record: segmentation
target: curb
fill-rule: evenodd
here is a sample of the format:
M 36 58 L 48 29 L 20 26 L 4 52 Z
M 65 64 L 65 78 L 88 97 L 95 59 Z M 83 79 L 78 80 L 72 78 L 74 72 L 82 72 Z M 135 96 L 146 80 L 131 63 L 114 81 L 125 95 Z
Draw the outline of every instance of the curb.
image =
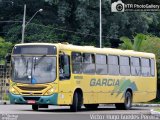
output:
M 131 106 L 136 107 L 160 107 L 160 104 L 134 104 Z
M 156 117 L 160 118 L 160 112 L 156 111 L 155 112 L 152 108 L 150 111 L 152 115 L 156 116 Z
M 10 104 L 10 101 L 0 101 L 0 105 L 6 105 Z
M 132 107 L 160 107 L 160 104 L 133 104 Z M 10 101 L 4 101 L 0 100 L 0 105 L 10 104 Z M 108 105 L 106 106 L 110 105 L 111 106 L 115 104 L 101 104 L 101 106 L 103 106 Z M 160 112 L 159 111 L 159 113 L 160 113 Z
M 131 107 L 160 107 L 160 104 L 144 104 L 140 103 L 136 103 L 131 105 L 133 106 Z M 114 106 L 114 104 L 100 104 L 100 106 Z

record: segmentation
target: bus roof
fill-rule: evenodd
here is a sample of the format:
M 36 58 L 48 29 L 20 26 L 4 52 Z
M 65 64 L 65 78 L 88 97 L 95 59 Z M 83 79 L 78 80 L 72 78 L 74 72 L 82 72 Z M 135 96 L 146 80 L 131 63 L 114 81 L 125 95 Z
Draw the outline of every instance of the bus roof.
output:
M 65 44 L 59 43 L 24 43 L 22 44 L 16 44 L 15 46 L 31 45 L 52 45 L 57 47 L 61 50 L 68 50 L 78 52 L 94 53 L 101 54 L 107 54 L 118 55 L 131 56 L 144 57 L 153 58 L 156 56 L 153 53 L 139 52 L 132 50 L 124 50 L 112 48 L 97 48 L 93 46 L 80 46 L 69 44 L 63 43 Z
M 64 50 L 68 50 L 78 52 L 85 52 L 90 53 L 105 54 L 119 55 L 134 56 L 141 57 L 145 57 L 154 58 L 155 56 L 153 53 L 139 52 L 132 50 L 124 50 L 112 48 L 97 48 L 93 46 L 79 46 L 70 44 L 64 45 L 66 44 L 59 44 L 60 48 L 60 49 Z

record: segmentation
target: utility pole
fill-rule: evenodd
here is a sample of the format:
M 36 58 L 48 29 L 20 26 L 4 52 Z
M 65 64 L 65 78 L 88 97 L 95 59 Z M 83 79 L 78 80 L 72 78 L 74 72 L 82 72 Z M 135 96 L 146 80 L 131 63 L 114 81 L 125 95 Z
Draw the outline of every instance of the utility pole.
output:
M 21 43 L 24 43 L 24 39 L 25 27 L 25 23 L 26 11 L 26 5 L 25 3 L 24 8 L 23 20 L 22 29 L 22 38 Z
M 36 15 L 38 12 L 42 12 L 43 10 L 44 9 L 40 9 L 34 13 L 34 14 L 26 24 L 26 5 L 25 3 L 24 8 L 23 20 L 22 29 L 22 38 L 21 43 L 25 43 L 24 42 L 25 29 L 26 27 Z
M 99 6 L 100 4 L 99 9 L 100 7 L 99 12 L 100 16 L 99 14 L 100 20 L 100 26 L 99 24 L 100 28 L 99 27 L 100 30 L 100 34 L 99 32 L 100 36 L 99 34 L 100 39 L 99 44 L 100 44 L 100 48 L 102 48 L 102 0 L 100 0 L 100 2 Z

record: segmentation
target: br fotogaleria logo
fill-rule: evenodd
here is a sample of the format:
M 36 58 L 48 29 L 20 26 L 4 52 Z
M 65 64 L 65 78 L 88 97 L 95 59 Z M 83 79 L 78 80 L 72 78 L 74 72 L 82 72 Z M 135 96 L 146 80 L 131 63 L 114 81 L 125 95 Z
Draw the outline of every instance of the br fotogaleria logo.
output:
M 111 12 L 124 12 L 124 7 L 125 7 L 123 2 L 120 0 L 116 1 L 118 2 L 113 2 L 111 5 Z

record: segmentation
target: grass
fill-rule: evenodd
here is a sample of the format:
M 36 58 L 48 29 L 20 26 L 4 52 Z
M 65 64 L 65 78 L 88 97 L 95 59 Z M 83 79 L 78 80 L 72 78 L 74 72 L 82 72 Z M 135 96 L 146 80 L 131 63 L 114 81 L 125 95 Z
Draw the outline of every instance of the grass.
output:
M 0 60 L 0 64 L 4 65 L 5 63 L 5 61 L 4 60 Z
M 9 100 L 9 98 L 8 94 L 3 94 L 3 100 Z
M 153 100 L 148 102 L 146 103 L 148 104 L 160 104 L 160 100 L 156 99 Z
M 155 111 L 160 112 L 160 108 L 156 109 L 155 110 Z

